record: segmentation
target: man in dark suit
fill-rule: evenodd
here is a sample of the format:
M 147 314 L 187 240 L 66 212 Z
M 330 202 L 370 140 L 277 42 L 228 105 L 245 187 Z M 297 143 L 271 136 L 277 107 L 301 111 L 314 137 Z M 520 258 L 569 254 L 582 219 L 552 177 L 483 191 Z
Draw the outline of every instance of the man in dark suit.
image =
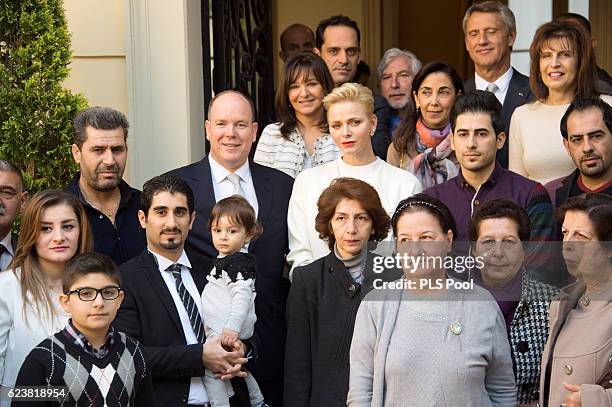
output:
M 15 220 L 19 214 L 23 211 L 26 201 L 28 193 L 24 189 L 22 174 L 16 166 L 7 160 L 0 159 L 0 271 L 5 270 L 11 262 L 14 256 L 17 243 L 17 236 L 12 233 L 12 227 Z
M 286 330 L 285 317 L 285 306 L 290 284 L 283 276 L 286 254 L 288 250 L 287 211 L 293 183 L 293 179 L 280 171 L 256 164 L 248 159 L 251 148 L 256 139 L 257 125 L 252 101 L 246 96 L 236 91 L 226 91 L 216 95 L 209 105 L 208 118 L 205 125 L 207 138 L 210 142 L 210 154 L 198 162 L 169 172 L 185 180 L 193 189 L 195 196 L 196 219 L 186 245 L 187 250 L 213 259 L 218 253 L 213 245 L 210 232 L 206 225 L 213 206 L 219 200 L 235 194 L 243 195 L 255 210 L 258 220 L 263 226 L 263 234 L 248 246 L 248 251 L 257 258 L 259 272 L 255 280 L 257 295 L 255 301 L 257 320 L 255 332 L 259 342 L 258 351 L 259 357 L 252 371 L 266 400 L 273 406 L 282 406 L 283 384 L 283 365 Z
M 248 359 L 244 357 L 247 346 L 238 341 L 233 351 L 226 351 L 221 345 L 219 336 L 206 341 L 201 314 L 200 296 L 206 282 L 205 276 L 211 264 L 207 261 L 185 253 L 184 244 L 195 218 L 193 191 L 181 178 L 164 175 L 149 180 L 144 185 L 138 219 L 146 232 L 147 248 L 139 255 L 121 266 L 122 288 L 126 294 L 114 322 L 115 328 L 139 340 L 144 347 L 147 365 L 153 377 L 155 406 L 209 406 L 209 400 L 202 379 L 205 368 L 221 374 L 225 379 L 246 375 L 239 369 Z
M 510 64 L 511 51 L 516 37 L 516 24 L 514 14 L 509 8 L 498 1 L 488 1 L 481 3 L 475 3 L 467 10 L 463 20 L 463 26 L 466 48 L 475 66 L 475 75 L 464 83 L 465 92 L 476 89 L 492 91 L 502 105 L 502 115 L 504 122 L 504 132 L 507 136 L 505 145 L 497 152 L 497 160 L 504 168 L 508 168 L 509 152 L 509 127 L 512 114 L 517 107 L 531 101 L 533 97 L 529 85 L 529 78 L 515 70 Z

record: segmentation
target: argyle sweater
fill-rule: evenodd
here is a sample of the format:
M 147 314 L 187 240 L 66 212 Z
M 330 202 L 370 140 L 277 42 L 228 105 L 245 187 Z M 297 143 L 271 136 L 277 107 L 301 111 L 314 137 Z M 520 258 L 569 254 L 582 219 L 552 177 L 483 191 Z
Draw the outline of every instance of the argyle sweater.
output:
M 78 346 L 61 332 L 59 332 L 43 341 L 28 354 L 17 376 L 16 386 L 67 386 L 69 395 L 67 399 L 42 402 L 18 402 L 13 400 L 12 405 L 21 406 L 106 406 L 111 407 L 122 406 L 144 406 L 149 407 L 153 405 L 153 391 L 151 379 L 140 344 L 123 333 L 116 331 L 112 347 L 105 357 L 97 358 L 87 353 L 82 347 Z

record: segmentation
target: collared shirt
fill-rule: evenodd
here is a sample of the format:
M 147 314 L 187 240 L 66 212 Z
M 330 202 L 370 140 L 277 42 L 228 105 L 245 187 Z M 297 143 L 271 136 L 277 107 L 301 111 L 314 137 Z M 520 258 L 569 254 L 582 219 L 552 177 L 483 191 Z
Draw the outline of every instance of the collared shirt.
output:
M 9 232 L 0 242 L 5 248 L 0 256 L 0 271 L 5 271 L 12 260 L 14 255 L 14 249 L 12 243 L 12 234 L 9 230 Z
M 513 73 L 513 69 L 511 66 L 503 75 L 498 78 L 493 82 L 498 88 L 494 93 L 494 94 L 500 102 L 503 105 L 509 86 Z M 490 82 L 488 82 L 475 73 L 475 85 L 476 89 L 481 90 L 486 90 Z
M 209 153 L 208 157 L 211 169 L 211 173 L 213 182 L 213 188 L 216 202 L 233 195 L 233 184 L 226 178 L 231 172 L 220 164 Z M 256 216 L 258 213 L 258 202 L 254 187 L 248 160 L 238 169 L 234 173 L 240 176 L 240 185 L 245 193 L 245 197 L 249 203 L 254 208 Z
M 65 190 L 65 191 L 77 196 L 85 208 L 94 238 L 94 251 L 108 255 L 118 266 L 138 255 L 146 246 L 146 235 L 138 220 L 138 211 L 140 207 L 140 200 L 141 192 L 129 186 L 125 181 L 121 180 L 119 187 L 121 195 L 120 202 L 115 217 L 115 224 L 104 214 L 90 205 L 82 194 L 79 186 L 80 172 L 75 177 Z
M 84 350 L 88 354 L 96 358 L 101 359 L 108 355 L 114 343 L 114 327 L 110 327 L 104 344 L 98 349 L 94 348 L 85 335 L 76 328 L 70 318 L 68 323 L 62 332 L 68 339 L 72 340 L 74 344 Z
M 496 161 L 494 170 L 488 180 L 477 190 L 467 182 L 460 171 L 458 175 L 450 180 L 427 189 L 423 192 L 442 200 L 448 207 L 452 213 L 456 223 L 458 234 L 456 241 L 468 241 L 468 226 L 474 212 L 485 203 L 497 199 L 507 199 L 516 203 L 525 209 L 529 216 L 531 224 L 531 241 L 548 241 L 553 240 L 553 229 L 554 223 L 553 210 L 548 193 L 541 184 L 505 169 Z
M 174 264 L 181 264 L 181 277 L 183 284 L 189 293 L 193 298 L 203 321 L 203 315 L 201 305 L 201 296 L 189 270 L 191 264 L 184 250 L 178 260 L 174 262 L 150 250 L 148 251 L 153 255 L 157 263 L 159 271 L 170 293 L 178 313 L 187 345 L 197 344 L 198 342 L 185 307 L 177 291 L 175 278 L 173 276 L 171 271 L 165 270 L 170 266 Z M 192 377 L 191 380 L 188 399 L 188 404 L 200 405 L 208 402 L 209 400 L 201 377 Z

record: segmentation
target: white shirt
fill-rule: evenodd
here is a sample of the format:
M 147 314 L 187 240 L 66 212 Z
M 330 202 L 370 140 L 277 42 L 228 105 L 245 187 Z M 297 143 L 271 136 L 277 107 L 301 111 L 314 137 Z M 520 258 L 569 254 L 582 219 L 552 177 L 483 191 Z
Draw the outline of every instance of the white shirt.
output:
M 214 159 L 210 153 L 208 157 L 210 165 L 213 184 L 213 188 L 216 202 L 233 195 L 234 188 L 232 183 L 226 178 L 231 172 L 214 160 Z M 254 208 L 256 216 L 258 213 L 258 204 L 249 165 L 248 159 L 243 165 L 234 172 L 236 174 L 240 177 L 240 185 L 245 193 L 245 197 L 249 203 Z
M 513 73 L 513 69 L 511 66 L 503 75 L 498 78 L 493 83 L 497 85 L 497 89 L 494 94 L 500 102 L 503 105 L 509 86 Z M 475 85 L 476 89 L 481 90 L 486 90 L 490 82 L 488 82 L 475 73 Z
M 6 249 L 0 257 L 0 271 L 5 271 L 12 260 L 14 255 L 14 249 L 12 245 L 12 235 L 10 231 L 0 242 Z
M 175 280 L 171 272 L 166 270 L 167 268 L 175 263 L 168 259 L 150 250 L 157 262 L 160 273 L 171 295 L 178 313 L 185 337 L 187 346 L 198 343 L 186 310 L 176 288 Z M 199 300 L 200 294 L 188 269 L 192 266 L 184 250 L 181 255 L 176 264 L 181 265 L 181 276 L 183 284 L 193 299 L 203 320 L 202 313 L 201 304 Z M 209 400 L 201 377 L 192 377 L 189 390 L 188 404 L 203 404 L 208 402 Z

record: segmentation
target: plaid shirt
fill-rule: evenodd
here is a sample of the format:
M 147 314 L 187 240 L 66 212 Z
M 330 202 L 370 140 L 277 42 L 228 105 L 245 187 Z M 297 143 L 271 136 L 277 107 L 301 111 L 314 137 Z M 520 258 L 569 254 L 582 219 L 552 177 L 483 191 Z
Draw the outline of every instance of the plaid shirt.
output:
M 107 355 L 112 348 L 114 341 L 115 332 L 112 326 L 110 328 L 105 343 L 98 349 L 94 348 L 84 334 L 81 333 L 73 324 L 70 318 L 69 322 L 61 332 L 76 345 L 83 349 L 87 353 L 97 358 L 102 359 Z

